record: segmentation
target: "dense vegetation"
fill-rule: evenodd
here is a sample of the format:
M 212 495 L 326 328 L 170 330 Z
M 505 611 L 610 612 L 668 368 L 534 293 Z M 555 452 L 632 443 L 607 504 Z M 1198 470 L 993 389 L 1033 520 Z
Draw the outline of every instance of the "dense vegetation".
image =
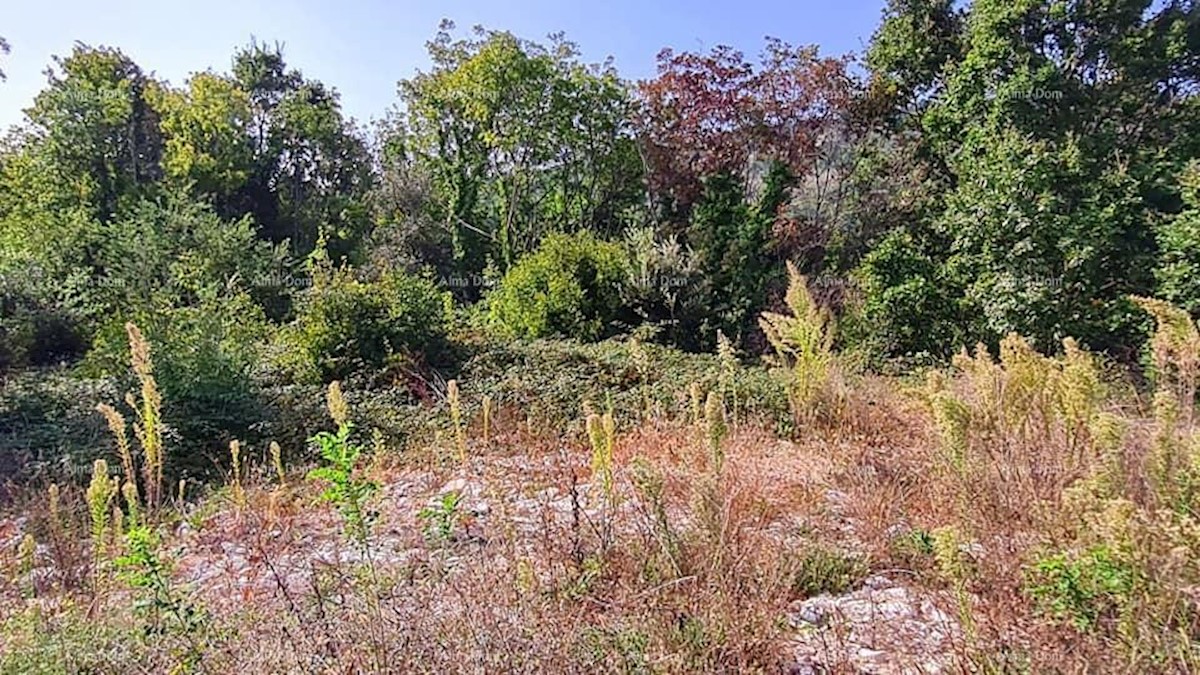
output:
M 336 610 L 315 578 L 317 617 L 271 568 L 298 627 L 339 612 L 354 637 L 274 635 L 295 657 L 258 667 L 380 670 L 385 644 L 455 644 L 477 668 L 497 665 L 470 647 L 503 637 L 507 650 L 533 649 L 506 620 L 547 633 L 595 599 L 607 618 L 530 651 L 529 663 L 636 672 L 773 668 L 774 603 L 853 588 L 871 571 L 903 567 L 954 599 L 955 656 L 986 670 L 1057 667 L 1112 659 L 1131 669 L 1185 669 L 1200 665 L 1195 520 L 1200 511 L 1200 439 L 1195 412 L 1200 336 L 1200 11 L 1192 3 L 892 0 L 861 60 L 769 39 L 757 60 L 724 46 L 705 53 L 662 51 L 655 78 L 629 83 L 608 63 L 590 66 L 561 34 L 540 43 L 485 28 L 462 35 L 448 22 L 427 46 L 433 67 L 399 82 L 397 105 L 370 129 L 343 115 L 336 90 L 289 67 L 279 46 L 254 43 L 234 53 L 228 71 L 201 70 L 180 84 L 155 79 L 117 48 L 80 45 L 50 66 L 47 83 L 0 147 L 0 474 L 21 484 L 53 483 L 50 522 L 37 522 L 62 578 L 36 582 L 33 534 L 22 539 L 11 593 L 24 598 L 86 587 L 94 602 L 113 602 L 108 563 L 147 601 L 169 649 L 93 634 L 176 669 L 245 666 L 212 620 L 178 593 L 158 553 L 167 522 L 205 523 L 213 503 L 270 514 L 254 525 L 264 532 L 302 511 L 290 467 L 311 465 L 363 566 L 343 570 Z M 483 527 L 506 559 L 495 569 L 468 568 L 467 594 L 517 580 L 508 618 L 447 639 L 444 626 L 408 621 L 383 569 L 373 500 L 390 479 L 483 481 L 483 455 L 500 451 L 537 457 L 548 485 L 570 498 L 571 526 L 547 519 L 537 544 L 503 523 Z M 857 552 L 844 555 L 784 526 L 783 489 L 754 466 L 782 461 L 784 483 L 830 534 L 815 486 L 857 496 Z M 478 490 L 445 489 L 418 513 L 425 547 L 438 553 L 402 581 L 453 578 L 473 536 L 459 505 Z M 52 663 L 38 614 L 0 612 L 21 650 L 0 665 L 15 673 Z M 807 445 L 823 482 L 802 478 L 778 439 Z M 669 590 L 677 620 L 635 613 L 640 597 Z M 426 608 L 447 602 L 436 585 L 411 589 Z M 554 540 L 549 560 L 531 561 L 516 549 Z M 59 516 L 60 488 L 87 524 Z M 1000 562 L 966 555 L 975 545 L 1008 552 Z M 1068 630 L 1086 646 L 1072 654 L 1059 638 Z M 389 638 L 381 606 L 400 616 Z M 929 369 L 929 381 L 914 386 L 912 368 Z M 70 526 L 90 535 L 71 549 Z M 98 656 L 77 669 L 112 667 Z M 435 649 L 428 664 L 456 662 Z

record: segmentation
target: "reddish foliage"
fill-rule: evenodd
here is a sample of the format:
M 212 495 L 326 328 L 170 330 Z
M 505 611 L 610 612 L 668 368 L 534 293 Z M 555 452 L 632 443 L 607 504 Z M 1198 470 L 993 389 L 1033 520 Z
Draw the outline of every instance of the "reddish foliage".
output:
M 739 51 L 720 45 L 706 55 L 665 50 L 658 55 L 658 77 L 638 84 L 642 104 L 639 129 L 649 169 L 650 190 L 686 208 L 699 194 L 702 178 L 724 171 L 741 174 L 756 160 L 784 161 L 796 175 L 802 175 L 811 164 L 819 131 L 843 119 L 852 99 L 854 84 L 847 72 L 849 58 L 819 57 L 816 47 L 794 47 L 776 39 L 769 39 L 757 69 Z

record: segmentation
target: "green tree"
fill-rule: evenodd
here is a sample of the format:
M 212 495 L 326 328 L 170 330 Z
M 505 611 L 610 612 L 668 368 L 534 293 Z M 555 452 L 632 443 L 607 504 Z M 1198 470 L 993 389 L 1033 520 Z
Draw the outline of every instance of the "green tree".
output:
M 235 202 L 242 212 L 252 212 L 263 236 L 274 242 L 289 241 L 294 254 L 303 258 L 323 244 L 335 259 L 350 255 L 371 226 L 367 198 L 374 182 L 373 166 L 366 142 L 352 121 L 343 117 L 337 92 L 288 68 L 279 47 L 254 43 L 235 54 L 232 79 L 249 100 L 250 116 L 246 129 L 252 154 L 248 180 Z
M 610 65 L 588 67 L 579 62 L 576 46 L 554 35 L 548 47 L 519 39 L 509 33 L 478 29 L 472 38 L 455 40 L 450 34 L 454 26 L 447 22 L 429 46 L 433 69 L 399 84 L 406 114 L 392 131 L 392 149 L 399 149 L 433 181 L 429 208 L 450 234 L 456 269 L 463 274 L 477 274 L 490 264 L 504 271 L 522 254 L 535 248 L 546 233 L 588 228 L 603 234 L 617 231 L 623 211 L 640 198 L 637 150 L 626 127 L 630 103 L 627 90 Z
M 1200 162 L 1192 162 L 1184 172 L 1180 179 L 1185 207 L 1180 213 L 1166 219 L 1159 224 L 1156 232 L 1160 253 L 1155 275 L 1158 283 L 1158 296 L 1190 312 L 1193 317 L 1200 317 Z
M 195 203 L 185 194 L 170 194 L 159 200 L 142 202 L 113 224 L 98 256 L 100 274 L 95 280 L 99 300 L 106 309 L 83 365 L 84 372 L 98 376 L 127 377 L 128 347 L 125 322 L 138 324 L 152 345 L 157 379 L 164 395 L 164 419 L 175 433 L 172 441 L 178 469 L 201 470 L 211 469 L 207 457 L 226 446 L 231 439 L 254 439 L 250 425 L 262 420 L 263 414 L 252 376 L 269 327 L 263 308 L 251 293 L 282 264 L 283 251 L 259 240 L 249 217 L 230 222 L 220 219 L 208 205 Z
M 0 172 L 0 243 L 7 255 L 58 255 L 64 263 L 87 264 L 102 239 L 102 228 L 114 219 L 122 207 L 153 193 L 161 173 L 162 142 L 157 115 L 145 98 L 153 83 L 134 62 L 117 50 L 77 45 L 70 56 L 56 59 L 56 68 L 48 70 L 48 84 L 26 111 L 26 123 L 8 137 Z M 58 266 L 51 273 L 67 272 Z
M 905 228 L 916 237 L 919 254 L 939 262 L 936 276 L 953 294 L 941 312 L 952 318 L 962 339 L 992 341 L 1015 330 L 1052 349 L 1066 335 L 1078 336 L 1092 347 L 1120 352 L 1139 340 L 1140 322 L 1123 296 L 1151 291 L 1157 246 L 1151 225 L 1179 209 L 1179 193 L 1170 188 L 1187 158 L 1194 157 L 1198 119 L 1192 96 L 1196 83 L 1193 37 L 1198 18 L 1178 2 L 1157 6 L 1145 1 L 1108 4 L 978 0 L 961 15 L 945 2 L 898 2 L 891 4 L 866 60 L 891 107 L 890 130 L 914 136 L 931 185 L 944 185 L 946 196 L 928 201 Z M 881 301 L 889 288 L 876 283 L 867 303 Z M 912 313 L 905 335 L 920 329 L 921 313 Z
M 250 95 L 230 79 L 210 73 L 200 73 L 189 79 L 184 89 L 179 90 L 163 87 L 153 89 L 151 99 L 161 118 L 161 127 L 165 143 L 162 163 L 166 176 L 171 182 L 194 189 L 197 194 L 211 199 L 231 217 L 232 198 L 244 188 L 251 175 L 254 148 L 248 131 L 251 125 Z
M 9 134 L 0 150 L 0 268 L 10 300 L 20 305 L 33 302 L 60 326 L 59 339 L 46 341 L 52 353 L 66 355 L 74 351 L 71 344 L 86 344 L 94 327 L 106 310 L 95 280 L 103 272 L 99 256 L 111 229 L 124 211 L 156 193 L 161 172 L 162 141 L 157 116 L 146 97 L 155 84 L 138 66 L 118 50 L 77 45 L 69 57 L 56 59 L 45 88 L 26 111 L 25 123 Z M 12 327 L 17 333 L 40 332 L 32 323 L 22 328 Z
M 781 262 L 774 247 L 773 232 L 777 214 L 787 198 L 787 190 L 793 180 L 789 168 L 781 162 L 773 162 L 766 170 L 761 191 L 753 203 L 748 202 L 747 189 L 743 180 L 725 171 L 705 180 L 703 191 L 692 210 L 686 233 L 705 281 L 705 313 L 698 320 L 684 348 L 708 350 L 715 345 L 718 331 L 742 341 L 756 329 L 758 313 L 766 306 L 768 293 L 781 282 Z

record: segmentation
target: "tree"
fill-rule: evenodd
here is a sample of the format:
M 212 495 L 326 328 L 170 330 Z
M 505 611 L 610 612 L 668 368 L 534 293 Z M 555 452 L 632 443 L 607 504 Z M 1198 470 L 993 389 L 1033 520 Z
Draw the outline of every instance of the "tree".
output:
M 890 129 L 920 136 L 914 144 L 927 167 L 930 186 L 944 186 L 944 198 L 929 199 L 909 227 L 917 255 L 940 261 L 937 275 L 953 293 L 941 315 L 952 317 L 962 339 L 992 341 L 1017 330 L 1050 349 L 1070 334 L 1097 348 L 1126 353 L 1139 339 L 1141 322 L 1124 296 L 1150 292 L 1157 246 L 1151 225 L 1179 209 L 1181 197 L 1171 188 L 1185 160 L 1195 155 L 1197 63 L 1193 44 L 1197 18 L 1178 2 L 1152 7 L 1146 1 L 1109 4 L 977 1 L 961 16 L 946 2 L 894 2 L 890 7 L 868 58 L 875 80 L 892 89 Z M 925 312 L 910 315 L 913 322 L 929 320 Z
M 1156 232 L 1160 253 L 1155 275 L 1158 285 L 1158 296 L 1190 312 L 1194 318 L 1200 315 L 1200 163 L 1191 162 L 1180 179 L 1185 207 L 1179 214 L 1167 218 L 1157 226 Z
M 234 202 L 243 210 L 252 212 L 263 236 L 274 242 L 290 241 L 293 254 L 304 257 L 323 244 L 334 258 L 349 256 L 370 228 L 370 214 L 365 202 L 374 182 L 373 167 L 366 142 L 351 120 L 343 118 L 337 92 L 288 68 L 278 45 L 270 47 L 256 42 L 234 55 L 233 80 L 249 100 L 249 118 L 246 126 L 252 157 L 248 179 Z
M 702 193 L 704 179 L 722 173 L 750 182 L 757 168 L 780 162 L 795 176 L 805 175 L 812 163 L 819 136 L 840 121 L 853 93 L 853 84 L 846 72 L 846 59 L 820 57 L 815 47 L 795 47 L 771 38 L 757 67 L 731 47 L 719 46 L 706 55 L 665 50 L 658 55 L 658 77 L 639 84 L 640 112 L 638 119 L 639 139 L 649 167 L 648 183 L 657 204 L 666 208 L 668 215 L 685 215 Z
M 162 141 L 157 116 L 146 96 L 156 84 L 119 50 L 77 45 L 69 57 L 55 59 L 55 67 L 48 72 L 48 84 L 26 112 L 26 123 L 7 136 L 0 158 L 0 274 L 10 280 L 10 288 L 20 296 L 34 299 L 52 315 L 68 318 L 71 334 L 88 336 L 106 309 L 94 280 L 101 271 L 100 252 L 113 224 L 125 210 L 156 193 L 161 172 Z
M 522 254 L 534 249 L 546 233 L 588 229 L 607 235 L 620 229 L 622 212 L 640 198 L 637 152 L 626 126 L 630 102 L 626 89 L 610 65 L 586 66 L 578 62 L 578 49 L 559 35 L 552 36 L 549 47 L 519 39 L 509 33 L 477 29 L 471 39 L 453 39 L 453 24 L 447 23 L 428 46 L 434 68 L 399 84 L 405 112 L 391 131 L 391 147 L 399 150 L 406 165 L 415 166 L 433 181 L 429 209 L 449 233 L 456 268 L 460 274 L 476 275 L 489 265 L 505 271 Z
M 251 175 L 254 148 L 251 136 L 251 96 L 231 79 L 210 73 L 200 73 L 189 79 L 184 89 L 176 90 L 163 86 L 152 90 L 152 101 L 161 118 L 161 126 L 164 138 L 163 169 L 169 181 L 193 190 L 199 196 L 212 200 L 227 218 L 235 215 L 235 195 L 244 188 Z
M 122 206 L 151 193 L 161 174 L 162 143 L 158 117 L 146 98 L 153 83 L 135 63 L 118 50 L 77 44 L 69 57 L 55 59 L 56 68 L 47 71 L 48 84 L 26 111 L 27 124 L 12 141 L 26 157 L 5 165 L 7 195 L 0 209 L 13 213 L 80 207 L 80 216 L 103 224 L 112 220 Z

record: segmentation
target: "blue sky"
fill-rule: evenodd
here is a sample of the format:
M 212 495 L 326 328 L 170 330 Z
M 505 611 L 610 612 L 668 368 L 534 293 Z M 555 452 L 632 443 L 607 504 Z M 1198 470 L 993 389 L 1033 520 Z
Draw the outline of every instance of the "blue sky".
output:
M 20 0 L 5 10 L 0 32 L 9 42 L 13 52 L 0 63 L 9 80 L 0 84 L 0 130 L 21 120 L 21 111 L 45 84 L 44 72 L 54 54 L 68 54 L 74 42 L 120 47 L 146 70 L 179 85 L 191 72 L 208 69 L 227 70 L 233 50 L 254 37 L 267 42 L 282 41 L 290 64 L 338 89 L 346 112 L 362 121 L 378 116 L 396 100 L 396 82 L 427 66 L 424 46 L 444 17 L 454 20 L 462 31 L 476 24 L 507 30 L 532 40 L 560 30 L 579 45 L 587 61 L 599 61 L 611 54 L 623 76 L 634 80 L 653 75 L 655 54 L 666 45 L 679 50 L 703 50 L 726 43 L 756 55 L 766 34 L 797 44 L 820 44 L 824 53 L 861 52 L 879 20 L 884 0 L 615 0 L 588 3 L 548 0 L 428 0 L 424 2 L 373 0 L 270 2 L 251 0 L 206 0 L 202 2 L 175 2 L 171 0 Z

